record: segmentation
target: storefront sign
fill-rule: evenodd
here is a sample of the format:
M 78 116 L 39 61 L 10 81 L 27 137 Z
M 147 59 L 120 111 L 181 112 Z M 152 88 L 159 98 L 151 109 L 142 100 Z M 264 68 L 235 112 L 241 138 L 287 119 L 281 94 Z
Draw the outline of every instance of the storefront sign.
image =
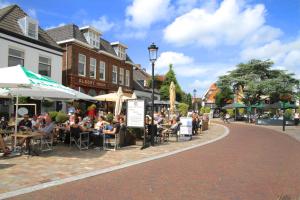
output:
M 93 87 L 105 87 L 106 85 L 106 84 L 95 80 L 80 78 L 78 78 L 78 82 L 81 86 L 82 85 Z
M 127 103 L 127 126 L 130 127 L 144 128 L 145 112 L 145 101 L 143 100 L 128 100 Z

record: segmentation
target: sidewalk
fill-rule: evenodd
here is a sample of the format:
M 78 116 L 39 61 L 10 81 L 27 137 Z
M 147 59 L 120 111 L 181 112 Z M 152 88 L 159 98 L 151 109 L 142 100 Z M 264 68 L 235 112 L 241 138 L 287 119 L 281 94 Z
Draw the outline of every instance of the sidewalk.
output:
M 75 148 L 71 148 L 63 146 L 56 146 L 53 152 L 51 152 L 38 156 L 30 157 L 24 156 L 6 159 L 0 159 L 0 194 L 40 184 L 58 180 L 98 170 L 133 162 L 170 152 L 201 144 L 218 138 L 225 134 L 225 130 L 221 125 L 211 124 L 210 129 L 193 138 L 191 141 L 171 142 L 142 150 L 140 150 L 140 146 L 131 146 L 122 148 L 114 152 L 112 151 L 97 151 L 93 149 L 85 151 L 80 151 Z

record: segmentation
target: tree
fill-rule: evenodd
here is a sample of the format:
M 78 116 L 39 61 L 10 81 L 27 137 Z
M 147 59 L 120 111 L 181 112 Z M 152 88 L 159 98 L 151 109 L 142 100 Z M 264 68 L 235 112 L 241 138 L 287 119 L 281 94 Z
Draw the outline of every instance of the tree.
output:
M 284 98 L 291 98 L 292 94 L 294 94 L 294 88 L 299 86 L 299 80 L 293 78 L 294 74 L 288 73 L 283 70 L 275 70 L 271 69 L 273 62 L 269 60 L 264 61 L 258 60 L 253 59 L 246 63 L 241 63 L 237 65 L 236 69 L 230 72 L 226 75 L 220 77 L 217 83 L 219 88 L 223 91 L 227 88 L 231 89 L 234 92 L 237 88 L 241 87 L 244 93 L 243 102 L 247 105 L 254 104 L 260 101 L 262 95 L 270 96 L 271 103 L 276 102 Z M 217 98 L 222 99 L 222 96 Z
M 182 98 L 182 102 L 188 105 L 189 107 L 187 108 L 192 109 L 193 108 L 192 101 L 192 95 L 189 93 L 184 93 L 183 91 Z
M 169 98 L 169 88 L 172 81 L 173 81 L 176 87 L 176 101 L 180 102 L 182 101 L 182 97 L 183 93 L 180 86 L 179 87 L 178 81 L 177 81 L 175 72 L 174 72 L 172 64 L 170 64 L 169 67 L 169 71 L 166 73 L 164 82 L 162 84 L 160 88 L 160 93 L 162 101 L 163 100 L 168 100 Z
M 220 87 L 220 91 L 216 94 L 215 104 L 219 107 L 222 107 L 226 105 L 228 101 L 232 100 L 233 98 L 233 93 L 232 89 L 231 89 L 228 87 L 222 87 L 221 89 Z

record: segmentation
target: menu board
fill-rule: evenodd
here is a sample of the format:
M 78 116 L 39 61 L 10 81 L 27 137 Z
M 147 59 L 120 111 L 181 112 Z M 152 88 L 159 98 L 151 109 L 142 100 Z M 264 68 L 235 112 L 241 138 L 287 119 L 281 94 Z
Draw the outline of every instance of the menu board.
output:
M 128 100 L 127 103 L 127 126 L 130 127 L 135 127 L 144 128 L 145 112 L 145 101 L 143 100 Z

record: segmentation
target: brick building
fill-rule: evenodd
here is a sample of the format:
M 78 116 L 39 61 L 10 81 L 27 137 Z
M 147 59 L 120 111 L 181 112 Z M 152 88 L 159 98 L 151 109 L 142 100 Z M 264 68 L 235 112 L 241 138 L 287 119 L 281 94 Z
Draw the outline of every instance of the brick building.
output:
M 133 63 L 126 52 L 127 46 L 119 42 L 115 42 L 111 43 L 102 38 L 101 32 L 93 27 L 89 26 L 79 28 L 77 25 L 71 24 L 47 30 L 47 33 L 65 50 L 64 52 L 62 65 L 63 69 L 63 83 L 67 86 L 93 96 L 117 91 L 118 87 L 121 86 L 124 93 L 132 93 L 133 81 Z

